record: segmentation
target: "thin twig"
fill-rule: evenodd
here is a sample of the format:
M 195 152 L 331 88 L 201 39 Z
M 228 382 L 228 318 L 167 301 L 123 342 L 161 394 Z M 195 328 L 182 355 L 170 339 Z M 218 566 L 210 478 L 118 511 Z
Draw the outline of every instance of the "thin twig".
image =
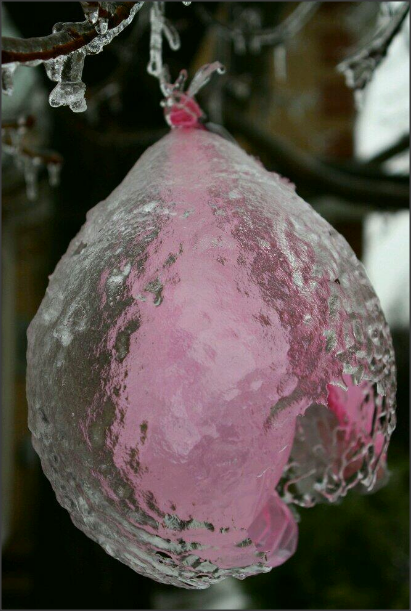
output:
M 226 38 L 235 40 L 240 35 L 249 41 L 257 38 L 259 45 L 264 45 L 277 46 L 284 43 L 301 30 L 318 9 L 321 3 L 316 1 L 310 1 L 308 2 L 301 2 L 293 12 L 281 23 L 271 28 L 253 28 L 246 24 L 241 28 L 234 24 L 224 23 L 212 16 L 202 3 L 194 5 L 199 16 L 207 25 L 215 25 Z

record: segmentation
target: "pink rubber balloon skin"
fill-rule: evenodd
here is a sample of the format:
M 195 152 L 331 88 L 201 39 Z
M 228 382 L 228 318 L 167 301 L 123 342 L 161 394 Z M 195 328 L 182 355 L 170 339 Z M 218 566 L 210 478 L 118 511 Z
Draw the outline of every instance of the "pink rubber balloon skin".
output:
M 341 497 L 353 486 L 372 488 L 384 469 L 389 438 L 394 426 L 395 369 L 391 338 L 378 301 L 363 268 L 344 239 L 296 194 L 289 182 L 268 171 L 236 145 L 203 129 L 177 128 L 145 152 L 113 194 L 88 212 L 87 221 L 53 272 L 45 297 L 29 329 L 27 389 L 32 440 L 60 503 L 70 512 L 74 524 L 111 554 L 141 574 L 182 587 L 203 588 L 230 575 L 241 578 L 271 569 L 291 557 L 297 546 L 297 527 L 289 504 L 308 505 Z

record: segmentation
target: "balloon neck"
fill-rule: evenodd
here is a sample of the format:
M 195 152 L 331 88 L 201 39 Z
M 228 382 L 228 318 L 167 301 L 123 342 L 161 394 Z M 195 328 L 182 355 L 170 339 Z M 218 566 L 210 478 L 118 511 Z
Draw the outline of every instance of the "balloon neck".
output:
M 202 121 L 206 118 L 200 107 L 194 98 L 183 92 L 173 92 L 164 102 L 164 114 L 167 122 L 171 128 L 194 128 L 205 129 Z

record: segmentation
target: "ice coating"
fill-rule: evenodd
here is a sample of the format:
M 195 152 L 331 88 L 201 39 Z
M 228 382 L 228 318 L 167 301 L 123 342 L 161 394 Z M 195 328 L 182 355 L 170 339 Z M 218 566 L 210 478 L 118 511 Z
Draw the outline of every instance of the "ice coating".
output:
M 69 510 L 74 523 L 112 555 L 143 575 L 182 587 L 203 588 L 231 574 L 238 578 L 270 570 L 295 552 L 298 527 L 287 503 L 309 505 L 320 500 L 336 500 L 356 484 L 369 489 L 384 469 L 388 440 L 394 426 L 395 367 L 390 335 L 378 301 L 362 267 L 345 240 L 277 175 L 269 172 L 236 145 L 203 129 L 177 128 L 144 153 L 119 187 L 87 214 L 87 221 L 52 274 L 45 298 L 29 329 L 27 389 L 33 442 L 60 503 Z
M 109 29 L 109 16 L 113 18 L 117 3 L 104 3 L 105 6 L 96 7 L 94 3 L 81 3 L 87 21 L 76 23 L 58 23 L 53 26 L 53 33 L 66 32 L 73 38 L 80 38 L 85 34 L 90 42 L 67 54 L 62 49 L 60 55 L 47 59 L 38 59 L 31 61 L 8 62 L 2 65 L 2 91 L 9 96 L 13 94 L 13 75 L 18 66 L 34 67 L 44 63 L 47 76 L 51 80 L 57 82 L 49 97 L 49 102 L 52 107 L 67 106 L 74 112 L 84 112 L 87 108 L 85 93 L 86 87 L 82 80 L 85 56 L 99 53 L 132 22 L 135 16 L 142 7 L 145 2 L 135 2 L 129 9 L 128 17 L 113 19 L 113 25 Z M 94 25 L 95 35 L 90 38 L 89 24 Z M 47 47 L 47 36 L 42 41 Z M 51 49 L 43 48 L 44 53 Z M 104 15 L 99 15 L 102 8 Z M 125 5 L 122 9 L 128 9 Z M 31 45 L 27 45 L 27 51 Z

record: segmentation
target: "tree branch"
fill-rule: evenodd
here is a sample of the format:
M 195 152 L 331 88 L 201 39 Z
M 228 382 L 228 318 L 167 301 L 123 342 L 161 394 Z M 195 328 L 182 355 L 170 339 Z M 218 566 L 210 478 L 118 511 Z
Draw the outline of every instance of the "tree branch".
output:
M 27 131 L 33 127 L 35 123 L 35 118 L 31 115 L 12 121 L 7 121 L 2 123 L 2 145 L 3 151 L 13 157 L 15 164 L 24 174 L 28 199 L 32 200 L 36 198 L 37 190 L 38 174 L 42 168 L 47 168 L 49 175 L 49 181 L 51 186 L 56 186 L 59 181 L 59 177 L 63 161 L 62 156 L 54 151 L 41 151 L 35 150 L 23 144 L 23 138 Z
M 328 164 L 295 147 L 290 143 L 268 133 L 247 116 L 233 108 L 227 108 L 225 124 L 229 130 L 246 138 L 249 142 L 257 147 L 269 161 L 271 168 L 286 176 L 297 185 L 298 189 L 309 191 L 317 195 L 324 194 L 338 196 L 347 201 L 383 210 L 391 210 L 405 208 L 409 206 L 409 186 L 401 181 L 381 177 L 373 178 L 361 175 L 359 168 L 354 175 L 353 169 L 347 173 Z
M 224 37 L 236 41 L 240 35 L 249 45 L 254 47 L 259 48 L 263 45 L 277 46 L 284 43 L 301 30 L 318 9 L 321 3 L 316 1 L 310 1 L 308 2 L 300 2 L 296 9 L 281 23 L 271 28 L 252 27 L 247 20 L 240 26 L 235 24 L 224 23 L 212 16 L 202 3 L 195 4 L 196 11 L 205 24 L 216 26 Z
M 394 14 L 387 25 L 379 28 L 370 41 L 366 43 L 350 57 L 344 60 L 338 65 L 337 69 L 345 75 L 347 85 L 357 90 L 363 89 L 371 80 L 376 69 L 387 54 L 389 48 L 393 40 L 400 30 L 409 12 L 409 3 L 404 1 L 404 5 L 399 8 Z
M 370 163 L 377 164 L 381 164 L 404 152 L 409 149 L 410 143 L 410 138 L 409 134 L 405 134 L 397 141 L 389 147 L 380 152 L 370 159 Z
M 2 64 L 15 63 L 24 63 L 38 60 L 45 61 L 69 54 L 84 47 L 99 35 L 94 24 L 87 21 L 83 22 L 65 24 L 61 31 L 42 37 L 24 39 L 4 37 L 2 39 Z M 99 16 L 108 18 L 108 29 L 110 30 L 118 26 L 129 17 L 134 6 L 143 2 L 118 2 L 116 6 L 114 13 L 110 14 L 105 11 L 99 12 Z

